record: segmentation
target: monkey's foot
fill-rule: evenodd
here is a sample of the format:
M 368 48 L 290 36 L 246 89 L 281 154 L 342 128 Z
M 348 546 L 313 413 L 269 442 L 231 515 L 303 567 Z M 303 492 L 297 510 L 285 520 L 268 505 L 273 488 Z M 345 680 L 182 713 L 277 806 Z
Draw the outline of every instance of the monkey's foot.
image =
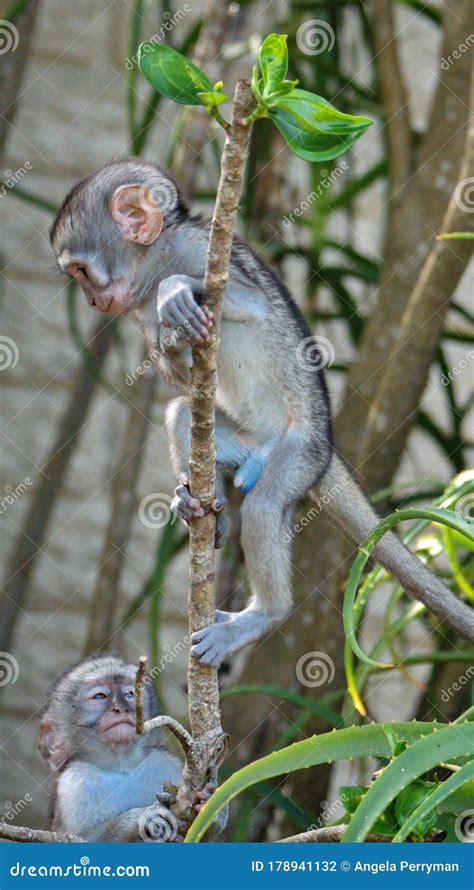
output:
M 187 481 L 184 478 L 176 488 L 174 494 L 171 504 L 171 508 L 188 526 L 192 519 L 202 518 L 205 514 L 205 511 L 198 499 L 192 497 Z M 227 530 L 228 523 L 223 511 L 228 499 L 223 495 L 214 498 L 210 508 L 216 515 L 216 528 L 215 546 L 218 550 L 223 544 Z
M 199 659 L 202 663 L 218 668 L 224 660 L 250 643 L 260 639 L 273 623 L 272 619 L 264 612 L 249 609 L 236 613 L 216 612 L 217 622 L 192 634 L 192 642 L 191 655 Z

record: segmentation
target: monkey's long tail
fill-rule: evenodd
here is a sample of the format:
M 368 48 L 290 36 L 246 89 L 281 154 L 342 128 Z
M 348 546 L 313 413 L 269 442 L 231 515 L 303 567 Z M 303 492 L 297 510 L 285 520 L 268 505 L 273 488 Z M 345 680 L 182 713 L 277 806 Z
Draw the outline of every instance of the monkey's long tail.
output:
M 447 625 L 465 639 L 474 642 L 474 610 L 459 599 L 414 555 L 401 542 L 394 532 L 388 532 L 381 540 L 374 550 L 374 558 L 389 572 L 394 576 L 411 596 L 421 602 Z M 327 472 L 319 484 L 310 491 L 310 495 L 319 505 L 324 504 L 324 511 L 339 529 L 347 534 L 356 545 L 360 545 L 380 519 L 353 478 L 341 457 L 335 453 Z M 324 502 L 321 487 L 324 482 Z

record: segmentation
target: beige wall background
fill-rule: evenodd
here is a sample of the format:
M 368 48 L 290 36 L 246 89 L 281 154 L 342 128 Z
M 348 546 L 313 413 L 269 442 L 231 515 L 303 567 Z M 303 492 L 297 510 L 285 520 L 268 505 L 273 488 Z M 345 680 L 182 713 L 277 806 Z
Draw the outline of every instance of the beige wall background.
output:
M 116 464 L 127 415 L 126 406 L 99 387 L 50 524 L 47 543 L 35 567 L 28 607 L 19 622 L 12 653 L 19 665 L 18 680 L 4 689 L 0 741 L 0 818 L 16 809 L 15 823 L 42 824 L 49 780 L 34 745 L 41 705 L 53 677 L 80 655 L 86 633 L 88 605 L 94 585 L 108 511 L 112 467 Z M 86 0 L 69 5 L 61 0 L 45 0 L 40 12 L 17 115 L 10 132 L 3 173 L 31 165 L 21 186 L 58 204 L 74 181 L 111 158 L 130 154 L 126 124 L 125 85 L 129 4 L 120 1 Z M 0 333 L 14 339 L 20 355 L 15 369 L 3 372 L 1 493 L 31 478 L 31 486 L 2 514 L 1 556 L 4 564 L 19 533 L 30 495 L 38 481 L 60 417 L 80 366 L 67 326 L 64 283 L 51 277 L 52 256 L 48 238 L 50 215 L 8 194 L 0 198 L 1 248 L 4 257 Z M 429 22 L 408 19 L 400 42 L 413 96 L 411 113 L 422 126 L 432 94 L 431 86 L 419 90 L 415 79 L 420 57 L 434 70 L 438 48 Z M 148 444 L 138 486 L 139 498 L 151 492 L 172 492 L 173 484 L 163 430 L 163 385 L 148 432 Z M 187 560 L 185 554 L 174 562 L 166 588 L 161 645 L 165 653 L 175 647 L 186 633 Z M 135 516 L 120 596 L 124 604 L 132 599 L 151 570 L 157 532 L 143 526 Z M 400 474 L 403 480 L 445 476 L 437 448 L 418 433 L 411 438 Z M 361 248 L 376 253 L 380 243 L 383 193 L 375 187 L 370 200 L 358 208 Z M 107 375 L 118 387 L 140 362 L 141 338 L 135 329 L 125 324 L 125 369 L 113 350 L 107 365 Z M 177 717 L 185 711 L 185 650 L 173 660 L 165 682 L 166 705 Z M 162 161 L 174 118 L 167 102 L 145 156 Z M 129 627 L 120 643 L 132 661 L 147 647 L 146 623 L 142 618 Z M 278 3 L 270 3 L 257 21 L 247 21 L 248 31 L 270 32 L 278 25 Z M 442 387 L 433 377 L 426 391 L 426 405 L 440 416 L 444 414 Z M 393 694 L 381 687 L 380 710 L 394 717 Z M 367 147 L 365 159 L 353 159 L 357 165 L 370 165 L 379 148 L 376 135 Z M 81 303 L 78 314 L 84 334 L 96 319 Z M 342 361 L 350 357 L 347 343 L 336 333 L 336 348 Z M 303 198 L 307 192 L 296 167 L 288 167 L 288 178 L 295 176 Z M 287 269 L 289 286 L 299 283 L 297 266 Z M 451 359 L 455 365 L 466 351 L 452 346 Z M 192 16 L 204 5 L 193 2 Z M 158 23 L 150 20 L 150 35 Z

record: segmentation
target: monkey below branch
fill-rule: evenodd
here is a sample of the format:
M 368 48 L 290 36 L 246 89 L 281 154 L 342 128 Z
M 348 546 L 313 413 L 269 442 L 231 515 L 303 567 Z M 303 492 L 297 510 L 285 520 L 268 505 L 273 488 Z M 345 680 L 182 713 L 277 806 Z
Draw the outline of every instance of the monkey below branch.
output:
M 244 241 L 235 237 L 220 334 L 216 420 L 217 482 L 213 508 L 217 515 L 217 547 L 221 544 L 225 529 L 223 474 L 229 471 L 244 496 L 241 509 L 242 541 L 252 598 L 246 610 L 235 613 L 217 611 L 215 623 L 193 635 L 192 655 L 216 667 L 228 656 L 261 637 L 286 617 L 291 608 L 291 529 L 295 504 L 307 493 L 318 499 L 318 487 L 323 480 L 330 494 L 327 512 L 358 545 L 379 520 L 332 445 L 329 398 L 316 344 L 304 318 L 286 287 Z M 110 163 L 77 184 L 65 199 L 52 228 L 51 239 L 60 269 L 77 280 L 91 305 L 100 311 L 131 316 L 139 320 L 161 372 L 186 393 L 171 403 L 166 415 L 173 467 L 178 481 L 173 507 L 187 523 L 203 514 L 202 506 L 189 492 L 190 412 L 189 389 L 192 345 L 207 340 L 213 320 L 201 301 L 210 225 L 188 212 L 170 175 L 155 165 L 132 159 Z M 474 611 L 461 601 L 390 533 L 383 538 L 373 554 L 403 585 L 406 590 L 463 637 L 474 641 Z
M 72 668 L 57 680 L 49 696 L 45 713 L 40 725 L 37 747 L 55 775 L 50 811 L 50 826 L 53 831 L 74 834 L 88 841 L 137 842 L 141 841 L 172 842 L 181 840 L 185 826 L 176 819 L 169 808 L 174 798 L 162 788 L 166 781 L 179 785 L 182 766 L 178 758 L 164 747 L 158 731 L 138 737 L 135 732 L 134 686 L 136 667 L 112 656 L 105 655 L 91 658 Z M 145 720 L 158 716 L 159 710 L 152 682 L 145 684 L 142 692 Z M 217 783 L 217 771 L 202 791 L 197 793 L 196 810 L 202 807 Z M 211 834 L 216 835 L 224 828 L 228 814 L 224 810 L 214 824 Z

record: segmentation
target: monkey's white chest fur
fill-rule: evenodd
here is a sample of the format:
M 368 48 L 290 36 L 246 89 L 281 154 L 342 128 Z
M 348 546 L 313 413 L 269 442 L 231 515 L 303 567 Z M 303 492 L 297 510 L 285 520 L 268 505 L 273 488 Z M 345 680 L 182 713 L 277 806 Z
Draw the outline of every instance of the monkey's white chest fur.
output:
M 217 392 L 216 397 L 217 404 L 238 423 L 241 428 L 251 434 L 259 443 L 263 443 L 287 426 L 288 420 L 287 406 L 280 392 L 274 371 L 274 360 L 266 350 L 263 341 L 264 336 L 261 323 L 243 324 L 226 321 L 222 324 L 219 350 L 217 362 L 218 372 Z

